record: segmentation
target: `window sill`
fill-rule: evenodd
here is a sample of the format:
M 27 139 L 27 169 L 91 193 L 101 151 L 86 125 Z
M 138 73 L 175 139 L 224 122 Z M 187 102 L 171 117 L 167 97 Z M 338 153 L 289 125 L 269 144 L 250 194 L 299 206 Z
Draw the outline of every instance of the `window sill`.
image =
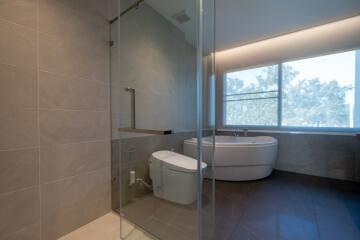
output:
M 249 132 L 253 132 L 268 133 L 290 134 L 298 134 L 317 135 L 330 135 L 349 136 L 357 136 L 357 134 L 359 134 L 357 129 L 353 129 L 355 131 L 349 130 L 349 132 L 341 131 L 323 131 L 303 130 L 292 130 L 282 129 L 278 130 L 262 129 L 249 129 L 248 133 Z M 240 127 L 237 127 L 239 128 L 222 128 L 216 129 L 216 131 L 233 132 L 238 132 L 242 130 L 244 128 Z

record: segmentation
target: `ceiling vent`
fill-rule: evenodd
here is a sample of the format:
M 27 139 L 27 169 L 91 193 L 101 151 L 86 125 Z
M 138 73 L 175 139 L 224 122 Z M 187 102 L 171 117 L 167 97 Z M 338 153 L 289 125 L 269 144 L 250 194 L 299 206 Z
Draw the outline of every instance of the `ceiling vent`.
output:
M 190 17 L 186 14 L 185 10 L 183 10 L 173 15 L 172 18 L 176 20 L 179 24 L 182 24 L 190 20 Z

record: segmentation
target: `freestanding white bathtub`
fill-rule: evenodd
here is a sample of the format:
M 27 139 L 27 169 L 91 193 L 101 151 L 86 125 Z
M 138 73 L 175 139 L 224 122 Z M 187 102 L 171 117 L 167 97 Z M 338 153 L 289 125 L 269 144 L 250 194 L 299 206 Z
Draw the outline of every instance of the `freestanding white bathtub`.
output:
M 203 138 L 203 160 L 208 166 L 208 171 L 212 170 L 211 166 L 214 166 L 213 171 L 214 176 L 216 180 L 237 181 L 243 181 L 260 179 L 269 176 L 272 172 L 275 162 L 277 154 L 277 148 L 278 142 L 275 138 L 266 136 L 248 137 L 222 136 L 215 136 L 215 152 L 213 162 L 211 156 L 213 146 L 212 142 L 214 138 L 210 137 Z M 184 154 L 194 158 L 196 158 L 196 152 L 197 138 L 184 140 Z M 205 177 L 210 177 L 211 172 L 205 173 Z

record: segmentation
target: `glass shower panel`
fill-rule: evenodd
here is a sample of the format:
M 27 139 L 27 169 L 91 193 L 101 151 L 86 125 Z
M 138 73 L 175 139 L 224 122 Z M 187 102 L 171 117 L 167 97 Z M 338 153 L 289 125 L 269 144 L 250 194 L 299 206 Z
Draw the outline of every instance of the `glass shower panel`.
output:
M 201 68 L 202 92 L 201 106 L 200 106 L 202 118 L 202 132 L 200 149 L 202 162 L 207 164 L 206 170 L 202 171 L 203 178 L 201 192 L 202 196 L 201 206 L 199 206 L 200 230 L 199 238 L 202 239 L 211 240 L 216 239 L 214 230 L 215 228 L 215 181 L 213 173 L 214 167 L 213 160 L 214 156 L 215 124 L 215 37 L 215 0 L 207 0 L 202 2 L 200 33 L 202 36 L 199 48 L 202 64 Z
M 199 188 L 199 170 L 197 166 L 197 156 L 186 156 L 184 149 L 184 142 L 196 138 L 198 129 L 205 136 L 211 136 L 212 132 L 207 124 L 205 129 L 199 129 L 197 111 L 202 111 L 197 105 L 197 100 L 200 96 L 197 86 L 198 69 L 203 72 L 202 66 L 211 51 L 207 52 L 206 58 L 202 51 L 198 52 L 198 0 L 176 1 L 150 0 L 140 1 L 120 0 L 121 14 L 111 23 L 112 33 L 111 61 L 112 75 L 111 87 L 112 101 L 112 208 L 133 225 L 138 226 L 148 238 L 170 240 L 185 239 L 190 240 L 198 238 L 202 223 L 202 211 L 198 208 L 206 205 L 206 210 L 210 209 L 211 205 L 198 204 L 198 198 L 205 195 Z M 200 79 L 202 95 L 200 103 L 208 108 L 208 76 Z M 132 237 L 133 232 L 123 228 L 123 237 Z M 211 192 L 209 189 L 205 198 L 210 204 Z M 209 114 L 206 110 L 205 116 L 202 120 L 207 123 Z M 203 61 L 197 66 L 198 53 Z

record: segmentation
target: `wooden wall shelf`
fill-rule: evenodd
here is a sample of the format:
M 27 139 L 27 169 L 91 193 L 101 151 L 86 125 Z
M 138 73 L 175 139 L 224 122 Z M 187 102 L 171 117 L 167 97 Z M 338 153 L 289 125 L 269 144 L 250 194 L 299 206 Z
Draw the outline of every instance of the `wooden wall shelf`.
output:
M 129 128 L 119 128 L 118 130 L 121 132 L 128 132 L 139 133 L 146 134 L 163 135 L 167 135 L 172 134 L 172 130 L 153 130 L 145 129 Z

